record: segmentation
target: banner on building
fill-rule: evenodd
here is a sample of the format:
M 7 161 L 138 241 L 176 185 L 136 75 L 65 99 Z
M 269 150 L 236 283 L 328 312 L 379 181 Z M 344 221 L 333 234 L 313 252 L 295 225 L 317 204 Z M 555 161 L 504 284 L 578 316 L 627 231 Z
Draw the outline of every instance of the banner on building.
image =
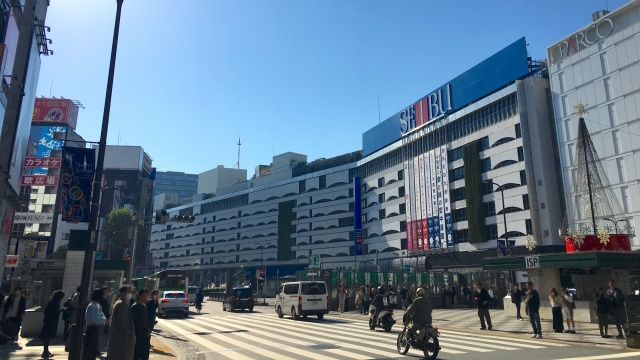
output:
M 27 212 L 16 212 L 13 220 L 14 224 L 38 223 L 44 223 L 49 224 L 53 222 L 54 215 L 53 213 Z
M 88 222 L 90 213 L 90 199 L 95 163 L 95 149 L 89 149 L 64 146 L 62 150 L 62 158 L 63 160 L 61 172 L 60 203 L 60 212 L 63 221 L 78 223 L 79 222 Z
M 422 234 L 421 241 L 422 242 L 421 249 L 425 251 L 429 249 L 428 242 L 428 227 L 427 220 L 428 222 L 427 201 L 426 192 L 425 171 L 425 156 L 421 154 L 419 157 L 419 169 L 420 191 L 420 195 L 421 199 L 420 204 L 422 216 L 421 219 Z
M 353 183 L 354 211 L 354 251 L 355 255 L 362 255 L 362 217 L 361 190 L 361 177 L 354 177 Z
M 25 186 L 57 186 L 59 178 L 58 176 L 34 175 L 22 175 L 20 181 L 20 185 Z
M 411 191 L 410 183 L 409 162 L 405 160 L 404 165 L 404 173 L 405 195 L 405 209 L 406 221 L 405 230 L 407 237 L 407 248 L 409 252 L 413 251 L 413 240 L 412 235 L 411 212 L 411 199 L 410 195 Z
M 78 113 L 78 107 L 72 100 L 66 99 L 42 98 L 36 98 L 35 101 L 32 119 L 32 124 L 37 124 L 41 123 L 48 124 L 64 124 L 69 125 L 72 129 L 76 129 Z
M 430 167 L 431 167 L 430 172 L 431 177 L 430 184 L 431 189 L 432 215 L 431 219 L 432 227 L 430 239 L 431 243 L 430 248 L 441 248 L 439 216 L 438 210 L 439 206 L 438 186 L 439 174 L 439 167 L 435 151 L 429 151 Z
M 444 222 L 444 238 L 446 239 L 447 247 L 454 247 L 452 232 L 452 217 L 450 199 L 450 187 L 448 173 L 448 154 L 447 150 L 446 145 L 442 145 L 440 149 L 442 165 L 442 186 L 443 190 L 442 197 L 443 204 Z
M 46 158 L 32 157 L 26 157 L 23 166 L 24 168 L 32 167 L 55 168 L 59 168 L 61 165 L 61 159 L 57 158 L 52 158 L 44 157 Z
M 415 218 L 414 227 L 416 230 L 414 234 L 414 242 L 413 247 L 414 251 L 422 250 L 422 238 L 423 234 L 422 225 L 422 221 L 421 200 L 421 192 L 420 188 L 421 186 L 419 178 L 419 157 L 414 157 L 413 160 L 414 184 L 414 188 L 413 190 L 415 194 L 414 199 Z

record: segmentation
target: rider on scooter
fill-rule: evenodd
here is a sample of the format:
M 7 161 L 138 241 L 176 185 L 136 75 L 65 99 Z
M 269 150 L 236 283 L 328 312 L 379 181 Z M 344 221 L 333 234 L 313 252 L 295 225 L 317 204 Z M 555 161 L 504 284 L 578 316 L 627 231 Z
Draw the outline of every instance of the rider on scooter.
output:
M 383 286 L 379 286 L 377 290 L 377 293 L 372 303 L 373 306 L 375 306 L 375 311 L 373 319 L 373 325 L 377 324 L 378 315 L 383 311 L 385 307 L 384 302 L 385 291 Z
M 414 301 L 406 311 L 403 317 L 405 325 L 413 315 L 413 324 L 409 330 L 412 338 L 417 330 L 426 325 L 432 325 L 432 313 L 433 307 L 431 301 L 426 296 L 426 292 L 424 288 L 421 287 L 416 290 L 416 298 Z

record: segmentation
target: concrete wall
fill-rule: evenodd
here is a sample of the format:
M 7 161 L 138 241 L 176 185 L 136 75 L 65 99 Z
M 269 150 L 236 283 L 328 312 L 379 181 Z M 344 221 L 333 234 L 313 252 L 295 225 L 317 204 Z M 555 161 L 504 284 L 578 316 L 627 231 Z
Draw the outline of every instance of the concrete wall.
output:
M 247 170 L 245 169 L 226 168 L 220 164 L 218 167 L 202 173 L 198 175 L 198 194 L 209 193 L 217 194 L 219 188 L 225 186 L 240 182 L 247 180 Z

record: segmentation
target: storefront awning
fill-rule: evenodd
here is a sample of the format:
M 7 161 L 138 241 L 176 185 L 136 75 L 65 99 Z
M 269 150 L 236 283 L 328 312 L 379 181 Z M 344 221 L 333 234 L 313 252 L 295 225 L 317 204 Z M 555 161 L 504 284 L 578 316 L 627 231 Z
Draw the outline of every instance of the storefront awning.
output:
M 539 268 L 600 268 L 623 269 L 636 269 L 640 268 L 640 252 L 609 252 L 595 251 L 593 252 L 563 253 L 547 254 L 532 254 L 528 256 L 520 256 L 496 258 L 486 258 L 482 261 L 484 270 L 527 270 L 526 259 L 532 256 L 539 256 Z

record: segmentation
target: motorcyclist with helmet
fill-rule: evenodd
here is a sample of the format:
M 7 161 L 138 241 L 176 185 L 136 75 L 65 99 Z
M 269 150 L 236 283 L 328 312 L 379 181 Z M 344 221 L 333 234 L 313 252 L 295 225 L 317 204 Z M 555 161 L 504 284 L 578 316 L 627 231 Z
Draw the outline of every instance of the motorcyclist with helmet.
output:
M 432 324 L 432 314 L 433 306 L 430 300 L 426 296 L 426 292 L 424 288 L 421 287 L 416 290 L 416 298 L 406 311 L 403 317 L 403 321 L 406 325 L 413 315 L 412 325 L 409 329 L 411 338 L 423 326 Z
M 373 306 L 375 306 L 375 311 L 373 319 L 373 324 L 377 324 L 378 315 L 384 310 L 385 306 L 384 304 L 385 290 L 383 286 L 379 286 L 377 290 L 377 293 L 372 303 Z

